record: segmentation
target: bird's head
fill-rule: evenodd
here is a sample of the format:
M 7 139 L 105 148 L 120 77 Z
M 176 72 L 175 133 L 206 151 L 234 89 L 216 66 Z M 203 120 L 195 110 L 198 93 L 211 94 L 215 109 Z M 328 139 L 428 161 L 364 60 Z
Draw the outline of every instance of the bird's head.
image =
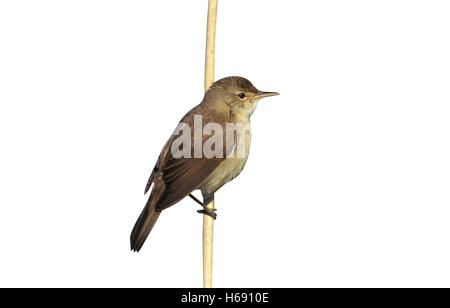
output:
M 260 99 L 271 96 L 280 95 L 276 92 L 266 92 L 256 89 L 250 81 L 242 77 L 233 76 L 221 79 L 213 83 L 206 93 L 205 95 L 205 99 L 210 99 L 214 101 L 220 100 L 228 105 L 233 112 L 244 112 L 250 116 L 255 110 Z

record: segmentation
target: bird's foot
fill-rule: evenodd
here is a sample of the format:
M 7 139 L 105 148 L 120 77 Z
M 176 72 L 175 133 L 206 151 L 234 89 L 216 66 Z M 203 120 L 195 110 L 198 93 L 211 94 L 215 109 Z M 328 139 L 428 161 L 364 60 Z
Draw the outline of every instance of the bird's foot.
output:
M 217 216 L 218 215 L 214 212 L 218 209 L 213 208 L 209 208 L 205 207 L 201 210 L 197 210 L 198 213 L 205 214 L 211 217 L 215 220 Z
M 206 203 L 204 201 L 203 203 L 194 196 L 191 194 L 189 194 L 189 197 L 193 198 L 192 199 L 203 207 L 203 209 L 197 211 L 198 213 L 205 214 L 213 218 L 214 219 L 216 219 L 217 215 L 215 212 L 218 209 L 213 208 L 209 208 L 204 204 L 209 204 L 209 203 L 214 200 L 214 196 L 206 200 L 205 199 Z

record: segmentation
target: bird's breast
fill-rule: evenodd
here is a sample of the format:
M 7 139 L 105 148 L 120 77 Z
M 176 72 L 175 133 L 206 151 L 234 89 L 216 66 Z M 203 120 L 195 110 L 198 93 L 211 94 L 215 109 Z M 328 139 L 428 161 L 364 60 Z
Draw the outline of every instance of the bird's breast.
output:
M 240 134 L 237 135 L 240 136 L 236 138 L 235 147 L 233 153 L 223 160 L 219 165 L 207 178 L 198 188 L 201 190 L 203 195 L 213 195 L 218 189 L 238 176 L 241 172 L 246 164 L 249 153 L 250 146 L 251 140 L 251 133 L 250 129 L 249 129 Z M 240 144 L 243 148 L 245 145 L 245 149 L 239 150 L 239 146 Z

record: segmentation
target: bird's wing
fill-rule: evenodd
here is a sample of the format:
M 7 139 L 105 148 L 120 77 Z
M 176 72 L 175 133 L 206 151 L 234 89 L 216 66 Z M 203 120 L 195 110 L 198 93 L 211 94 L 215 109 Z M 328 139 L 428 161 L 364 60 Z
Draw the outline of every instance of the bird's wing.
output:
M 146 191 L 150 188 L 151 184 L 160 172 L 163 176 L 158 178 L 164 182 L 165 188 L 160 197 L 156 205 L 156 210 L 160 211 L 169 207 L 176 203 L 185 197 L 198 187 L 220 164 L 225 158 L 234 148 L 234 143 L 225 141 L 226 136 L 223 136 L 223 157 L 218 157 L 208 158 L 204 157 L 200 158 L 174 158 L 171 152 L 172 143 L 179 136 L 172 135 L 164 147 L 158 159 L 157 163 L 147 184 Z M 187 124 L 192 128 L 193 126 L 193 114 L 202 113 L 203 119 L 203 124 L 218 121 L 214 114 L 202 112 L 196 107 L 187 114 L 181 121 Z M 210 136 L 202 134 L 202 145 Z M 192 140 L 191 145 L 191 152 L 193 156 L 193 152 L 194 143 Z M 222 135 L 226 135 L 224 129 Z M 192 137 L 194 133 L 192 130 Z
M 179 201 L 185 197 L 198 187 L 219 165 L 223 159 L 217 158 L 208 159 L 204 158 L 199 159 L 193 158 L 191 159 L 181 159 L 171 160 L 163 170 L 163 180 L 166 188 L 158 201 L 156 208 L 160 210 L 166 209 Z

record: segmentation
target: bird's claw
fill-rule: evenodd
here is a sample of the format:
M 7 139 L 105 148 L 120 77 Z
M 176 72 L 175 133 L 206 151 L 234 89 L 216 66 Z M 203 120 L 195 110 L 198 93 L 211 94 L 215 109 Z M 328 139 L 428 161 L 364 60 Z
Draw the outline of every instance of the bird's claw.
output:
M 218 209 L 212 208 L 213 209 L 209 208 L 205 208 L 201 210 L 197 210 L 198 213 L 205 214 L 211 217 L 215 220 L 217 216 L 218 215 L 214 212 Z

